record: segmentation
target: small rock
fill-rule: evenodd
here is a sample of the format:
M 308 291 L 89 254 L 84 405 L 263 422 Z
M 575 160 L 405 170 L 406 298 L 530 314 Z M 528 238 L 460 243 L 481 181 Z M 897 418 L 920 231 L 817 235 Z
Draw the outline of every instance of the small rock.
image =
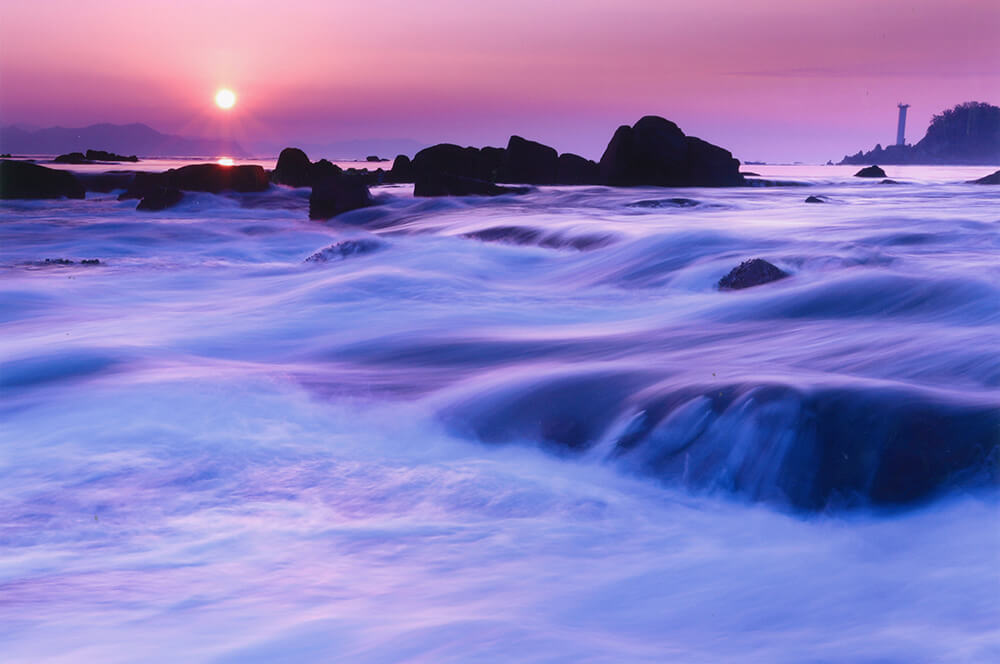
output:
M 721 290 L 731 290 L 748 288 L 782 279 L 790 275 L 765 260 L 757 258 L 742 262 L 719 281 L 718 285 Z
M 805 200 L 806 203 L 826 203 L 829 201 L 824 197 L 820 196 L 810 195 Z
M 876 165 L 872 165 L 861 169 L 854 175 L 855 177 L 876 178 L 885 178 L 886 174 L 883 169 Z
M 175 188 L 158 187 L 147 191 L 138 204 L 135 210 L 150 211 L 159 211 L 177 205 L 183 198 L 183 193 L 179 190 Z
M 306 262 L 325 263 L 334 260 L 342 260 L 350 256 L 368 254 L 382 249 L 386 246 L 385 243 L 371 239 L 361 239 L 359 240 L 347 240 L 336 243 L 317 252 L 305 259 Z

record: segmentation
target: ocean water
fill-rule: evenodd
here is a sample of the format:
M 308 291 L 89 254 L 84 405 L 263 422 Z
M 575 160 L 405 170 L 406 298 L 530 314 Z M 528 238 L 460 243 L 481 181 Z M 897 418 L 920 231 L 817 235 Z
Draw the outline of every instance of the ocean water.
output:
M 1000 409 L 1000 188 L 962 183 L 991 169 L 889 167 L 895 186 L 851 178 L 854 167 L 749 167 L 767 177 L 805 186 L 698 189 L 544 187 L 520 197 L 415 199 L 407 185 L 374 188 L 379 205 L 323 223 L 307 221 L 308 190 L 279 187 L 253 195 L 191 194 L 174 210 L 143 214 L 111 194 L 88 194 L 86 201 L 3 201 L 0 213 L 0 661 L 9 662 L 857 662 L 861 663 L 980 662 L 1000 660 L 1000 525 L 997 500 Z M 744 291 L 719 292 L 716 282 L 742 260 L 762 256 L 792 275 L 784 280 Z

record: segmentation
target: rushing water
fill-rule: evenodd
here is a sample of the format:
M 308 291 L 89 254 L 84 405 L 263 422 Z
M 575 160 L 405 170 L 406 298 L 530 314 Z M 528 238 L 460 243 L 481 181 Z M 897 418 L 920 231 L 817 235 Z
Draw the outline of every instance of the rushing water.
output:
M 413 199 L 407 186 L 375 188 L 380 205 L 321 224 L 306 220 L 308 190 L 277 188 L 254 196 L 191 194 L 174 210 L 143 214 L 111 194 L 89 194 L 86 201 L 5 201 L 0 209 L 0 313 L 3 361 L 0 377 L 0 657 L 5 662 L 982 662 L 1000 659 L 1000 532 L 997 497 L 1000 348 L 1000 188 L 961 183 L 990 169 L 901 167 L 888 171 L 899 185 L 854 180 L 844 167 L 752 167 L 765 175 L 810 186 L 731 189 L 542 188 L 519 198 Z M 717 280 L 743 259 L 764 257 L 793 275 L 779 282 L 739 292 L 719 292 Z M 826 204 L 804 204 L 807 194 L 828 197 Z

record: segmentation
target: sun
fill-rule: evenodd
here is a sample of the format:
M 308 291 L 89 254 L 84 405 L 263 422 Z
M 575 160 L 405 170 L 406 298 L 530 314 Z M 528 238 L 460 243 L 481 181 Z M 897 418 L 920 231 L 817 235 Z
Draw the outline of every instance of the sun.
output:
M 215 102 L 217 106 L 223 109 L 229 109 L 233 107 L 236 101 L 236 96 L 230 89 L 220 89 L 215 96 Z

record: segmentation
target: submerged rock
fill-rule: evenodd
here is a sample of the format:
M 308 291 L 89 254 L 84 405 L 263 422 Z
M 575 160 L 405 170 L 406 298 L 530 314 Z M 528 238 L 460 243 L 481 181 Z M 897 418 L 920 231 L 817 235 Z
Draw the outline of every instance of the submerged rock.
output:
M 59 198 L 84 199 L 86 190 L 73 174 L 67 171 L 53 169 L 22 161 L 0 160 L 0 199 L 48 199 Z
M 702 204 L 698 201 L 693 199 L 678 197 L 673 198 L 642 200 L 627 204 L 627 207 L 634 208 L 681 208 L 694 207 Z
M 987 184 L 996 185 L 1000 184 L 1000 170 L 999 170 L 991 174 L 975 180 L 969 181 L 969 183 L 980 184 Z
M 885 178 L 886 174 L 883 169 L 876 165 L 871 165 L 860 170 L 854 175 L 855 177 L 876 178 Z
M 744 184 L 743 176 L 739 172 L 739 162 L 726 150 L 697 138 L 686 136 L 676 124 L 658 116 L 644 116 L 633 127 L 622 126 L 615 132 L 600 161 L 600 176 L 603 184 L 614 186 L 654 185 L 659 186 L 736 186 Z
M 719 281 L 718 285 L 721 290 L 731 290 L 747 288 L 779 280 L 790 275 L 767 261 L 759 258 L 755 258 L 743 262 L 732 270 Z
M 414 195 L 420 197 L 449 196 L 467 196 L 471 195 L 486 196 L 496 196 L 506 194 L 520 194 L 527 193 L 531 188 L 502 186 L 474 178 L 442 173 L 424 173 L 419 175 L 415 182 Z
M 805 200 L 806 203 L 827 203 L 828 201 L 824 196 L 809 195 Z
M 146 192 L 136 207 L 137 210 L 148 211 L 158 211 L 172 207 L 180 203 L 183 198 L 183 194 L 180 190 L 175 188 L 157 187 Z
M 369 254 L 382 249 L 388 246 L 383 242 L 371 239 L 359 239 L 338 242 L 319 251 L 306 258 L 305 262 L 324 263 L 334 260 L 342 260 L 350 256 Z

